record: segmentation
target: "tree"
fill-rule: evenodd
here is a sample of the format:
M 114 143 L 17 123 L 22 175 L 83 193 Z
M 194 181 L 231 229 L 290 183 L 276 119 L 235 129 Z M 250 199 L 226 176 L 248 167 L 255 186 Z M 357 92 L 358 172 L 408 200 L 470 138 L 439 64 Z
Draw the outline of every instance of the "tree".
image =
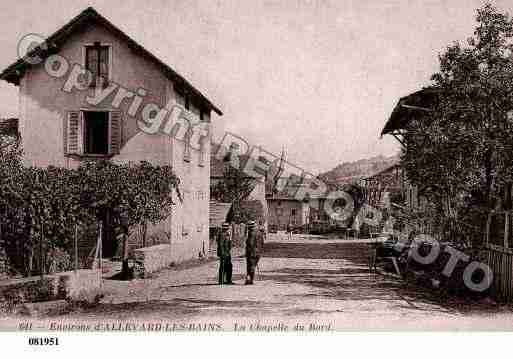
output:
M 438 203 L 447 216 L 456 220 L 470 203 L 480 209 L 476 215 L 481 219 L 496 206 L 505 186 L 510 186 L 513 181 L 513 112 L 513 24 L 509 15 L 501 13 L 489 3 L 477 10 L 476 17 L 477 25 L 473 34 L 464 46 L 457 42 L 451 45 L 439 56 L 440 70 L 432 76 L 433 90 L 438 94 L 430 112 L 426 112 L 410 123 L 404 139 L 406 149 L 401 158 L 409 180 L 421 188 L 426 188 L 425 194 L 433 201 Z
M 239 216 L 241 202 L 249 196 L 255 187 L 258 179 L 244 173 L 243 169 L 245 164 L 244 160 L 245 159 L 233 152 L 229 152 L 222 161 L 223 171 L 223 177 L 215 184 L 211 187 L 211 198 L 218 201 L 228 203 L 232 203 L 232 212 L 236 220 Z M 232 156 L 237 156 L 237 160 L 232 160 Z M 249 158 L 245 158 L 246 161 L 252 160 Z
M 95 217 L 111 230 L 114 235 L 118 233 L 122 235 L 122 252 L 123 266 L 122 277 L 128 277 L 127 239 L 134 230 L 141 225 L 145 229 L 148 223 L 155 224 L 167 218 L 171 212 L 173 203 L 172 191 L 176 189 L 180 201 L 182 200 L 179 189 L 179 180 L 169 166 L 154 166 L 144 161 L 137 164 L 116 164 L 109 161 L 92 161 L 84 164 L 78 168 L 78 176 L 82 179 L 80 193 L 81 206 L 88 209 Z M 143 245 L 145 245 L 146 230 L 142 234 Z
M 21 170 L 21 148 L 19 139 L 19 135 L 17 127 L 17 120 L 15 124 L 7 120 L 0 120 L 0 187 L 8 177 L 9 178 Z M 6 248 L 6 243 L 7 239 L 4 233 L 5 220 L 6 204 L 0 200 L 0 278 L 3 275 L 9 275 L 11 270 L 11 265 Z
M 108 161 L 94 161 L 82 163 L 78 169 L 70 169 L 54 167 L 42 168 L 22 167 L 18 156 L 4 154 L 0 159 L 0 212 L 1 222 L 8 225 L 2 234 L 10 246 L 16 247 L 13 258 L 22 258 L 17 267 L 26 275 L 32 274 L 32 263 L 35 249 L 40 253 L 40 272 L 45 271 L 44 260 L 45 254 L 58 249 L 69 251 L 72 247 L 76 226 L 81 224 L 86 226 L 95 223 L 104 222 L 107 214 L 111 219 L 107 224 L 111 226 L 114 233 L 123 233 L 123 249 L 125 249 L 128 235 L 137 227 L 149 223 L 155 224 L 169 216 L 173 206 L 172 191 L 177 190 L 180 200 L 179 181 L 169 166 L 154 166 L 147 162 L 135 164 L 118 164 Z M 123 253 L 123 269 L 128 270 L 126 249 Z

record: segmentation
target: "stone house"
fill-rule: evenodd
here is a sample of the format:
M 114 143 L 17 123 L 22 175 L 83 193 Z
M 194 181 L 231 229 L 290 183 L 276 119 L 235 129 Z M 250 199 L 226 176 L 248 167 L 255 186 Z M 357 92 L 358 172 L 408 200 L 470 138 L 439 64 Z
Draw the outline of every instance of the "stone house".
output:
M 177 107 L 189 121 L 203 125 L 211 125 L 211 113 L 223 114 L 217 107 L 185 79 L 93 9 L 87 8 L 48 38 L 25 58 L 16 61 L 0 74 L 0 78 L 18 87 L 19 93 L 19 130 L 21 135 L 26 165 L 45 167 L 50 165 L 75 169 L 81 161 L 95 159 L 109 159 L 120 162 L 137 162 L 144 160 L 159 165 L 171 165 L 180 179 L 183 202 L 177 200 L 172 215 L 165 221 L 148 229 L 148 236 L 160 236 L 165 246 L 160 249 L 164 258 L 160 262 L 175 262 L 195 258 L 208 251 L 210 155 L 210 135 L 205 135 L 196 147 L 191 144 L 191 136 L 180 137 L 176 134 L 185 127 L 172 114 Z M 162 120 L 160 128 L 152 126 Z M 26 59 L 39 59 L 36 63 Z M 166 133 L 162 128 L 173 129 Z
M 308 186 L 307 182 L 300 184 L 292 185 L 284 190 L 277 193 L 267 192 L 267 200 L 269 211 L 269 226 L 274 230 L 286 230 L 288 224 L 295 228 L 307 231 L 319 227 L 328 228 L 347 227 L 350 220 L 338 220 L 332 217 L 329 211 L 332 210 L 336 212 L 343 209 L 345 205 L 343 200 L 329 198 L 329 192 L 322 194 L 310 194 L 306 197 L 302 199 L 296 198 L 294 194 L 303 186 Z
M 269 212 L 268 221 L 269 228 L 273 230 L 286 230 L 289 224 L 295 227 L 301 227 L 310 223 L 310 205 L 308 201 L 302 201 L 283 194 L 276 195 L 268 195 L 267 200 Z

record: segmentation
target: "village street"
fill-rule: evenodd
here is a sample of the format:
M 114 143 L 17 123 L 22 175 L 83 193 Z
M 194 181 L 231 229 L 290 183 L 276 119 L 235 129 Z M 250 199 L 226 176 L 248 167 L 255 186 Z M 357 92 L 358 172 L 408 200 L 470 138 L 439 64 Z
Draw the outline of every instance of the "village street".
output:
M 300 323 L 315 330 L 357 329 L 378 330 L 396 329 L 415 330 L 437 330 L 441 329 L 470 330 L 474 328 L 495 330 L 513 328 L 513 315 L 505 308 L 493 304 L 477 303 L 469 304 L 456 299 L 442 302 L 437 294 L 404 282 L 396 278 L 379 274 L 369 274 L 367 266 L 367 244 L 363 241 L 298 237 L 290 241 L 272 234 L 265 247 L 265 255 L 260 264 L 258 280 L 254 286 L 244 286 L 245 259 L 239 257 L 234 259 L 234 280 L 236 285 L 216 285 L 217 262 L 213 261 L 187 268 L 168 269 L 158 273 L 152 278 L 127 281 L 104 280 L 104 289 L 106 293 L 99 306 L 41 318 L 40 328 L 46 328 L 52 321 L 60 325 L 86 323 L 117 326 L 121 323 L 167 323 L 171 325 L 190 325 L 201 326 L 215 323 L 223 330 L 233 330 L 235 325 L 265 331 L 268 325 L 274 326 L 274 331 L 281 331 L 286 325 L 289 331 L 295 324 Z

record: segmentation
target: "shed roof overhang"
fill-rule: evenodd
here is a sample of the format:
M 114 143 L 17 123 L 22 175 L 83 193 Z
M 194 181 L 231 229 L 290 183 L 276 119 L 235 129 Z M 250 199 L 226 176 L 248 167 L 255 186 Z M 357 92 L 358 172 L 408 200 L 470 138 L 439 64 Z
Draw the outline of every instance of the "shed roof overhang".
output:
M 394 108 L 390 117 L 386 123 L 381 133 L 381 136 L 388 134 L 396 135 L 401 134 L 401 131 L 407 128 L 408 123 L 415 117 L 421 114 L 432 111 L 432 109 L 439 91 L 432 87 L 428 87 L 401 98 Z

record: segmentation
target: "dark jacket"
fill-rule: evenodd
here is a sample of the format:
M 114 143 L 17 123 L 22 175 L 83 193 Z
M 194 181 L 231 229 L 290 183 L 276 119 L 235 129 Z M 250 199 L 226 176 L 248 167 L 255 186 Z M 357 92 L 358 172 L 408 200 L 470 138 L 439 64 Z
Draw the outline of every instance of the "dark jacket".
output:
M 217 256 L 220 257 L 230 257 L 231 255 L 232 244 L 230 238 L 230 232 L 222 232 L 224 231 L 220 232 L 217 238 Z
M 260 257 L 263 251 L 264 240 L 265 232 L 259 229 L 249 230 L 246 240 L 246 257 Z

